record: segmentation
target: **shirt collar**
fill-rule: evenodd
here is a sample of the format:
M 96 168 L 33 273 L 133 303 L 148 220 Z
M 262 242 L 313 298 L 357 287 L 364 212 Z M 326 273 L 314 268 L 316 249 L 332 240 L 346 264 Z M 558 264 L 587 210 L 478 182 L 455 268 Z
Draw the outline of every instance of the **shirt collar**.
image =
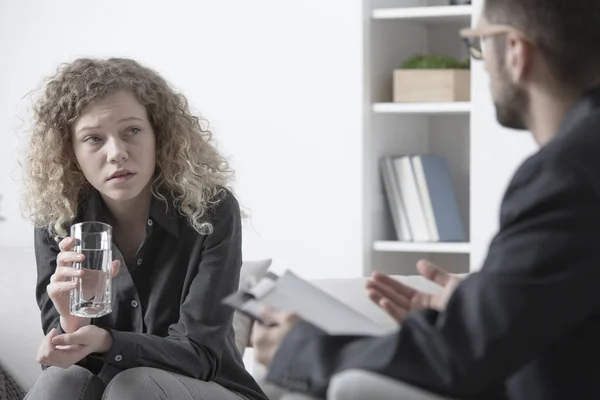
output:
M 180 236 L 179 231 L 179 225 L 178 221 L 179 217 L 173 199 L 169 196 L 165 196 L 166 203 L 163 201 L 153 196 L 151 200 L 149 218 L 161 225 L 170 234 L 178 238 Z M 107 209 L 98 191 L 94 190 L 87 202 L 85 206 L 85 210 L 83 214 L 83 221 L 97 221 L 107 223 Z
M 600 108 L 600 87 L 595 87 L 584 92 L 583 96 L 574 105 L 567 114 L 558 132 L 557 136 L 561 136 L 570 132 L 581 122 L 592 113 L 596 111 Z

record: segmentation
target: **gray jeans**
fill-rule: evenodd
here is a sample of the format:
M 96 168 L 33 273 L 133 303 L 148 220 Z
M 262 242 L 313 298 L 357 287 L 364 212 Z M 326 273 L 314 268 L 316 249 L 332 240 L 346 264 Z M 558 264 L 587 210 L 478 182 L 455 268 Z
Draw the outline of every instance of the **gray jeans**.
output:
M 418 388 L 393 379 L 369 372 L 358 370 L 348 370 L 337 375 L 333 378 L 330 384 L 327 397 L 328 400 L 450 400 L 450 399 L 433 394 Z M 312 398 L 298 394 L 289 393 L 283 396 L 281 400 L 314 400 Z
M 168 400 L 172 399 L 191 400 L 245 400 L 242 396 L 230 391 L 215 383 L 202 381 L 158 369 L 142 367 L 129 369 L 117 375 L 107 386 L 95 375 L 86 369 L 79 366 L 73 366 L 67 369 L 51 367 L 42 372 L 25 398 L 25 400 L 125 400 Z

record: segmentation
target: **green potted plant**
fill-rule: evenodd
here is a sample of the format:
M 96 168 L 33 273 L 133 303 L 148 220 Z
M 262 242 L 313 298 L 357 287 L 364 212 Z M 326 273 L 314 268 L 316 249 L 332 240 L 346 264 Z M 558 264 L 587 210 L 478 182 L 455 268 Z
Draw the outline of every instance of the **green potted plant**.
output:
M 470 101 L 470 60 L 463 62 L 451 57 L 433 54 L 431 55 L 418 55 L 406 60 L 399 69 L 394 70 L 394 85 L 393 92 L 394 102 L 441 102 Z

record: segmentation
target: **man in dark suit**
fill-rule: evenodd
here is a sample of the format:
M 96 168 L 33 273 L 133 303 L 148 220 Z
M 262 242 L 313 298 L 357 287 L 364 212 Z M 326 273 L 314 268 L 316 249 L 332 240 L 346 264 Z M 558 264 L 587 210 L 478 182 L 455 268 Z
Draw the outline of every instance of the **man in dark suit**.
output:
M 499 231 L 491 243 L 483 267 L 457 284 L 446 285 L 436 297 L 435 307 L 409 312 L 398 333 L 383 337 L 330 336 L 292 315 L 275 312 L 276 328 L 258 327 L 255 337 L 256 358 L 270 368 L 268 380 L 317 397 L 324 397 L 332 376 L 347 369 L 368 370 L 442 395 L 465 399 L 485 399 L 506 398 L 513 400 L 600 399 L 600 255 L 600 31 L 600 0 L 488 0 L 476 29 L 462 31 L 474 58 L 483 59 L 491 81 L 491 90 L 500 124 L 510 128 L 530 130 L 541 149 L 520 166 L 507 189 L 501 208 Z M 383 299 L 382 303 L 408 309 L 407 300 L 421 294 L 405 292 L 397 288 L 396 299 Z M 385 297 L 391 286 L 380 279 L 379 289 L 375 288 L 375 297 Z

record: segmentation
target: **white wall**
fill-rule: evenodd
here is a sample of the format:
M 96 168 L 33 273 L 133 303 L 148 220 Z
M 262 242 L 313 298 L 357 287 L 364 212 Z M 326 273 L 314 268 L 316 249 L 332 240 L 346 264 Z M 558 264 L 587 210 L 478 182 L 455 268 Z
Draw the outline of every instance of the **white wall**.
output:
M 244 244 L 246 258 L 272 256 L 275 260 L 274 270 L 290 268 L 309 278 L 355 276 L 361 274 L 361 149 L 362 53 L 361 1 L 357 0 L 306 0 L 290 3 L 276 0 L 182 1 L 121 1 L 85 2 L 74 0 L 0 0 L 0 130 L 3 144 L 0 148 L 0 193 L 5 193 L 1 212 L 10 219 L 0 226 L 0 243 L 11 246 L 25 246 L 31 243 L 31 227 L 19 217 L 17 171 L 14 158 L 19 139 L 14 132 L 20 117 L 27 119 L 22 98 L 59 64 L 80 56 L 123 56 L 135 58 L 159 71 L 186 94 L 195 108 L 208 118 L 216 136 L 238 172 L 237 190 L 240 200 L 252 213 Z
M 473 111 L 471 119 L 471 239 L 472 246 L 471 261 L 471 270 L 479 270 L 487 253 L 488 244 L 498 230 L 500 204 L 505 190 L 515 170 L 525 158 L 534 152 L 537 148 L 529 132 L 508 130 L 502 127 L 497 123 L 495 111 L 489 90 L 489 79 L 482 62 L 472 62 L 473 85 L 472 94 Z M 482 0 L 475 0 L 473 3 L 476 9 L 474 14 L 478 16 L 482 5 Z
M 275 258 L 274 270 L 290 268 L 310 278 L 353 276 L 361 274 L 361 140 L 362 62 L 361 2 L 357 0 L 306 0 L 285 8 L 278 0 L 189 1 L 175 0 L 168 2 L 133 0 L 126 2 L 106 1 L 101 4 L 71 0 L 24 0 L 20 1 L 0 0 L 0 193 L 4 193 L 0 214 L 9 219 L 0 225 L 0 244 L 22 247 L 31 244 L 31 227 L 19 217 L 18 172 L 15 162 L 16 147 L 24 143 L 14 130 L 22 131 L 27 120 L 25 95 L 59 64 L 79 56 L 129 56 L 157 69 L 188 96 L 193 106 L 209 119 L 218 140 L 238 172 L 237 189 L 241 202 L 253 212 L 245 233 L 244 252 L 249 259 L 268 255 Z M 474 62 L 473 111 L 471 126 L 471 208 L 472 269 L 478 269 L 498 224 L 498 209 L 505 186 L 520 162 L 536 148 L 528 133 L 505 130 L 497 124 L 488 89 L 488 80 L 481 63 Z M 477 10 L 483 1 L 475 0 Z

